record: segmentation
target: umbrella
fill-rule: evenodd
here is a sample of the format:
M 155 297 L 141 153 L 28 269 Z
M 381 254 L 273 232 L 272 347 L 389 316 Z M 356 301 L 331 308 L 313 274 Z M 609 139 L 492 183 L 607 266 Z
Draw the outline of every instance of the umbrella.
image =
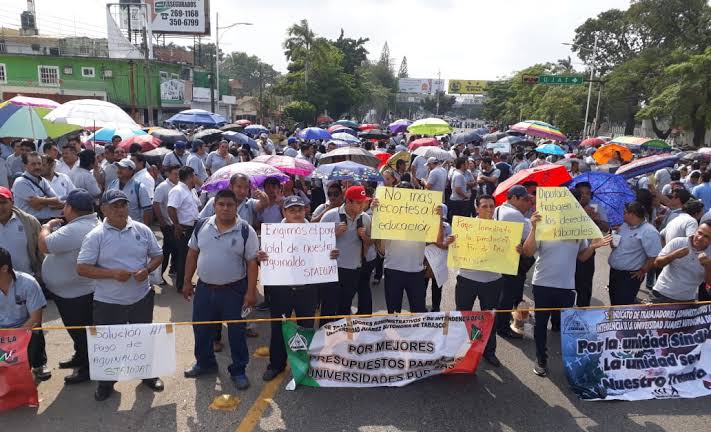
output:
M 355 147 L 347 147 L 343 148 L 338 148 L 325 154 L 319 161 L 319 164 L 329 164 L 348 160 L 375 168 L 379 167 L 380 160 L 363 148 Z
M 621 166 L 615 173 L 627 179 L 629 179 L 641 175 L 656 171 L 659 169 L 673 166 L 679 158 L 679 155 L 665 154 L 650 156 L 636 160 L 628 164 Z
M 233 131 L 223 132 L 223 137 L 227 139 L 232 142 L 234 142 L 240 145 L 249 145 L 251 149 L 259 151 L 259 147 L 256 141 L 248 136 L 242 133 Z
M 571 180 L 571 176 L 563 165 L 548 164 L 532 168 L 524 169 L 514 174 L 505 181 L 499 184 L 495 190 L 494 195 L 497 205 L 499 205 L 506 201 L 508 190 L 515 185 L 521 184 L 527 181 L 532 181 L 537 182 L 538 186 L 549 187 L 559 186 Z
M 317 119 L 317 124 L 327 124 L 333 122 L 333 119 L 329 116 L 324 114 L 324 115 L 319 116 Z
M 349 144 L 359 144 L 360 140 L 356 137 L 348 133 L 342 132 L 337 132 L 332 135 L 332 138 L 335 140 L 343 141 Z
M 160 146 L 161 142 L 158 138 L 150 135 L 135 135 L 121 141 L 117 147 L 124 149 L 127 153 L 129 150 L 131 145 L 136 143 L 141 145 L 141 152 L 147 152 L 155 149 Z
M 170 147 L 178 141 L 187 141 L 187 137 L 181 132 L 176 130 L 163 128 L 154 128 L 149 131 L 149 134 L 161 140 L 161 143 Z
M 610 143 L 623 145 L 632 148 L 638 147 L 644 150 L 669 151 L 672 147 L 667 143 L 660 139 L 630 136 L 620 136 L 611 140 Z
M 347 129 L 347 130 L 352 131 L 354 135 L 358 135 L 356 131 L 346 126 L 339 124 L 334 124 L 329 127 L 328 127 L 327 131 L 332 134 L 338 132 L 342 132 Z
M 0 104 L 0 136 L 4 136 L 39 139 L 55 138 L 81 129 L 81 127 L 73 124 L 55 124 L 43 118 L 55 108 L 60 105 L 55 102 L 47 99 L 26 97 L 22 96 L 16 96 Z
M 511 153 L 511 149 L 512 145 L 520 143 L 527 141 L 519 136 L 505 136 L 494 143 L 487 143 L 485 147 L 499 153 L 506 154 Z
M 230 123 L 220 127 L 220 130 L 225 131 L 242 131 L 245 126 L 245 125 L 237 123 Z
M 369 139 L 384 139 L 389 138 L 389 135 L 385 132 L 379 129 L 369 129 L 368 131 L 362 132 L 358 134 L 360 138 Z
M 554 164 L 565 166 L 568 171 L 572 170 L 572 163 L 577 162 L 580 172 L 588 172 L 591 170 L 588 164 L 582 160 L 577 158 L 571 157 L 572 158 L 567 158 L 559 160 Z
M 421 135 L 428 135 L 430 136 L 447 134 L 453 131 L 452 127 L 444 120 L 436 118 L 426 118 L 414 122 L 406 129 L 411 133 Z
M 553 144 L 544 144 L 537 147 L 536 147 L 535 151 L 539 153 L 547 154 L 552 155 L 556 155 L 561 156 L 565 154 L 565 152 L 560 146 Z
M 484 142 L 496 142 L 503 138 L 507 137 L 507 134 L 503 132 L 493 132 L 495 133 L 491 133 L 483 135 L 482 138 Z
M 109 102 L 95 99 L 79 99 L 66 102 L 45 115 L 44 119 L 53 123 L 78 125 L 84 128 L 95 128 L 110 127 L 140 129 L 140 127 L 128 114 L 119 107 Z
M 366 166 L 352 161 L 343 161 L 341 162 L 333 163 L 321 165 L 315 170 L 314 177 L 329 181 L 344 180 L 360 182 L 383 182 L 384 180 L 382 176 L 377 170 L 370 166 Z
M 510 129 L 506 131 L 505 130 L 505 134 L 511 136 L 524 136 L 527 134 L 516 130 Z
M 410 165 L 411 156 L 409 152 L 405 151 L 400 151 L 390 156 L 384 166 L 385 167 L 395 170 L 396 169 L 397 161 L 401 160 L 405 161 L 406 166 L 406 170 L 409 169 Z
M 343 125 L 350 128 L 354 129 L 358 128 L 358 123 L 352 120 L 346 119 L 340 119 L 333 123 L 340 125 Z
M 161 166 L 165 155 L 172 152 L 172 150 L 166 147 L 158 147 L 154 149 L 143 153 L 143 154 L 147 159 L 147 164 L 154 165 Z
M 685 152 L 680 159 L 685 162 L 702 161 L 711 161 L 711 153 L 705 152 Z
M 332 138 L 330 133 L 324 129 L 316 127 L 311 127 L 304 129 L 299 132 L 299 137 L 303 140 L 328 140 Z
M 489 133 L 489 129 L 485 127 L 479 127 L 481 128 L 474 129 L 473 132 L 483 137 L 485 135 Z
M 579 145 L 579 146 L 584 147 L 598 147 L 603 145 L 606 144 L 606 141 L 598 137 L 593 137 L 595 138 L 588 138 L 582 141 Z
M 606 164 L 614 157 L 615 153 L 619 153 L 622 160 L 627 161 L 632 160 L 633 156 L 630 150 L 626 147 L 621 145 L 615 144 L 608 144 L 599 148 L 593 153 L 593 157 L 599 165 Z
M 358 129 L 358 130 L 363 132 L 366 131 L 373 129 L 379 129 L 380 127 L 380 125 L 376 124 L 362 124 L 356 128 Z
M 219 140 L 223 137 L 224 132 L 218 129 L 205 129 L 198 132 L 193 135 L 193 139 L 199 139 L 207 143 L 213 142 Z
M 353 144 L 350 142 L 338 139 L 332 139 L 327 142 L 327 145 L 332 143 L 336 145 L 338 147 L 336 148 L 347 147 L 351 147 Z
M 385 165 L 389 158 L 390 158 L 391 154 L 384 151 L 371 151 L 371 152 L 374 156 L 380 160 L 380 163 L 378 167 L 380 169 Z
M 277 178 L 282 184 L 288 182 L 290 177 L 277 169 L 265 163 L 251 161 L 249 162 L 242 162 L 228 165 L 219 169 L 208 178 L 202 186 L 201 190 L 209 192 L 215 192 L 229 187 L 230 178 L 235 174 L 240 173 L 247 175 L 250 179 L 252 187 L 261 187 L 267 178 Z
M 441 148 L 432 146 L 425 146 L 414 150 L 413 154 L 427 158 L 434 157 L 440 161 L 449 161 L 455 158 L 447 151 Z
M 598 172 L 586 172 L 575 177 L 567 186 L 572 189 L 579 183 L 583 182 L 587 182 L 591 184 L 593 195 L 592 201 L 599 204 L 604 208 L 608 221 L 612 226 L 621 225 L 623 222 L 623 215 L 624 205 L 635 200 L 636 196 L 626 181 L 621 175 Z
M 259 135 L 263 133 L 268 134 L 269 130 L 264 126 L 257 124 L 250 124 L 244 128 L 244 133 L 253 137 Z
M 200 109 L 190 109 L 179 112 L 165 121 L 171 123 L 181 123 L 201 125 L 214 126 L 222 125 L 227 123 L 227 119 L 221 115 Z
M 473 130 L 470 131 L 452 135 L 451 144 L 455 145 L 459 144 L 478 143 L 482 141 L 482 135 Z
M 516 124 L 511 127 L 511 130 L 517 131 L 527 135 L 557 141 L 565 141 L 566 137 L 559 129 L 547 123 L 533 120 L 527 120 Z
M 252 124 L 252 123 L 250 120 L 246 119 L 239 119 L 235 121 L 235 124 L 241 125 L 244 127 L 245 127 Z
M 307 176 L 311 175 L 315 168 L 309 161 L 288 156 L 274 155 L 262 155 L 252 160 L 255 162 L 259 162 L 264 163 L 273 167 L 284 173 L 299 176 Z
M 407 131 L 407 127 L 413 123 L 409 120 L 405 119 L 400 119 L 393 122 L 388 125 L 388 128 L 391 133 L 392 134 L 403 133 Z
M 87 138 L 87 141 L 111 142 L 113 136 L 119 135 L 122 139 L 122 140 L 130 137 L 136 135 L 147 135 L 147 132 L 140 129 L 121 128 L 109 127 L 105 127 L 98 130 Z
M 439 147 L 440 143 L 436 138 L 421 138 L 411 142 L 408 147 L 408 151 L 413 151 L 421 147 L 428 146 L 435 146 Z

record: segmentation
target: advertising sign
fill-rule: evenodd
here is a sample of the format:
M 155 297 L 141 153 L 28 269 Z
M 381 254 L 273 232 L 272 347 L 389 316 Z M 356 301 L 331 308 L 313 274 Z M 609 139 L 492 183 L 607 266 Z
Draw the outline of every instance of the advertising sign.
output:
M 150 17 L 153 33 L 183 34 L 204 35 L 210 35 L 210 17 L 209 0 L 145 0 L 150 12 Z
M 428 79 L 406 78 L 399 78 L 399 93 L 406 93 L 431 94 L 441 91 L 444 91 L 444 79 Z
M 448 93 L 453 94 L 482 94 L 486 93 L 488 81 L 482 80 L 468 80 L 450 79 L 448 85 Z

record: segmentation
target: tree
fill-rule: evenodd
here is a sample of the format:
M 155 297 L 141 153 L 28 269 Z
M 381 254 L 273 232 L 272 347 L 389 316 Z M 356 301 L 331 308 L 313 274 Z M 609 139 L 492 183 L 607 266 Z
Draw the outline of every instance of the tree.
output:
M 314 121 L 317 110 L 313 104 L 305 101 L 292 101 L 283 108 L 283 114 L 287 117 L 299 123 L 309 124 Z
M 369 41 L 369 38 L 360 38 L 356 39 L 344 37 L 344 32 L 342 28 L 338 40 L 332 42 L 343 54 L 342 64 L 345 73 L 354 74 L 357 68 L 363 65 L 367 60 L 368 51 L 365 47 L 365 43 Z
M 387 65 L 388 68 L 391 68 L 391 61 L 389 47 L 387 41 L 386 41 L 383 46 L 380 57 L 379 62 L 380 63 L 384 65 Z
M 264 63 L 256 56 L 247 54 L 243 52 L 232 52 L 226 56 L 220 67 L 221 76 L 230 79 L 235 79 L 241 81 L 242 87 L 239 91 L 240 95 L 253 95 L 261 89 L 268 88 L 276 84 L 279 74 L 271 65 Z
M 444 91 L 437 91 L 435 95 L 426 97 L 421 103 L 421 106 L 424 110 L 434 114 L 442 114 L 450 111 L 456 101 L 455 96 L 450 96 L 446 95 Z M 439 107 L 437 102 L 439 101 Z
M 570 55 L 566 58 L 558 60 L 556 66 L 556 71 L 565 74 L 570 74 L 574 72 L 574 69 Z
M 397 77 L 400 78 L 409 78 L 408 71 L 407 57 L 405 56 L 404 56 L 403 57 L 399 70 Z
M 215 62 L 215 49 L 216 47 L 214 43 L 198 43 L 193 46 L 187 48 L 194 53 L 193 54 L 195 65 L 201 66 L 205 68 L 212 69 Z M 219 59 L 222 60 L 224 59 L 224 53 L 222 49 L 219 49 Z
M 291 61 L 294 66 L 304 70 L 303 78 L 306 86 L 309 80 L 309 71 L 310 63 L 319 59 L 323 55 L 322 42 L 316 39 L 315 35 L 308 25 L 308 21 L 304 19 L 298 24 L 293 24 L 287 31 L 288 37 L 283 44 L 286 58 Z

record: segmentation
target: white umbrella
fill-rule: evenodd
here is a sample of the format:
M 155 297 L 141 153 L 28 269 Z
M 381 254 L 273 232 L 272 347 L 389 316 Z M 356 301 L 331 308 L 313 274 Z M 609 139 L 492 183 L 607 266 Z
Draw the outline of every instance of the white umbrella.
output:
M 81 99 L 67 102 L 61 105 L 47 114 L 43 119 L 56 123 L 60 123 L 80 125 L 85 128 L 97 128 L 108 127 L 121 128 L 140 129 L 140 126 L 124 111 L 119 107 L 109 102 L 92 99 Z
M 420 147 L 413 152 L 413 154 L 427 158 L 434 157 L 440 161 L 450 161 L 454 159 L 452 155 L 447 151 L 441 148 L 433 146 L 423 146 L 425 147 Z

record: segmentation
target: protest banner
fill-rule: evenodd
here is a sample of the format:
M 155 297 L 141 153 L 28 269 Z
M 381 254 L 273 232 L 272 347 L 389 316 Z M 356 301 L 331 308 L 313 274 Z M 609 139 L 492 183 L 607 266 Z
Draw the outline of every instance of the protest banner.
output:
M 478 365 L 492 329 L 494 318 L 494 312 L 471 312 L 439 312 L 419 314 L 412 316 L 396 316 L 342 319 L 325 325 L 317 330 L 300 328 L 293 322 L 283 322 L 283 333 L 290 365 L 294 379 L 287 388 L 294 389 L 297 384 L 318 387 L 356 387 L 403 386 L 414 381 L 439 374 L 474 373 Z
M 573 391 L 582 399 L 593 400 L 632 400 L 689 398 L 711 395 L 711 377 L 708 373 L 711 369 L 711 305 L 659 305 L 647 305 L 643 307 L 632 307 L 586 310 L 564 310 L 562 314 L 562 352 L 564 367 Z
M 538 187 L 536 191 L 536 208 L 543 218 L 537 225 L 536 240 L 560 240 L 593 239 L 602 237 L 602 233 L 568 189 L 564 187 Z
M 435 279 L 434 283 L 436 283 L 438 287 L 442 287 L 448 279 L 448 275 L 449 273 L 447 265 L 448 257 L 448 250 L 439 248 L 436 244 L 431 244 L 426 246 L 425 251 L 425 258 L 429 264 L 430 268 Z
M 262 263 L 261 281 L 263 285 L 304 285 L 338 281 L 337 261 L 330 259 L 330 252 L 336 248 L 335 224 L 331 223 L 298 224 L 292 223 L 281 223 L 279 224 L 261 224 L 261 234 L 262 250 L 268 254 L 269 260 Z
M 90 367 L 90 376 L 92 380 L 122 381 L 172 375 L 176 369 L 176 357 L 174 324 L 136 324 L 87 327 L 88 350 Z
M 404 240 L 424 242 L 436 242 L 440 224 L 440 217 L 437 213 L 437 208 L 442 204 L 442 192 L 436 191 L 405 189 L 386 187 L 377 187 L 375 195 L 379 202 L 377 207 L 373 209 L 373 215 L 371 233 L 372 239 L 399 240 Z
M 32 333 L 26 329 L 0 330 L 0 411 L 8 410 L 24 406 L 37 407 L 39 403 L 37 390 L 29 363 L 27 349 Z
M 520 244 L 523 228 L 523 223 L 489 220 L 485 219 L 454 216 L 452 226 L 452 235 L 456 236 L 456 241 L 449 246 L 448 267 L 488 271 L 513 275 L 517 274 L 520 255 L 516 250 L 516 246 Z

